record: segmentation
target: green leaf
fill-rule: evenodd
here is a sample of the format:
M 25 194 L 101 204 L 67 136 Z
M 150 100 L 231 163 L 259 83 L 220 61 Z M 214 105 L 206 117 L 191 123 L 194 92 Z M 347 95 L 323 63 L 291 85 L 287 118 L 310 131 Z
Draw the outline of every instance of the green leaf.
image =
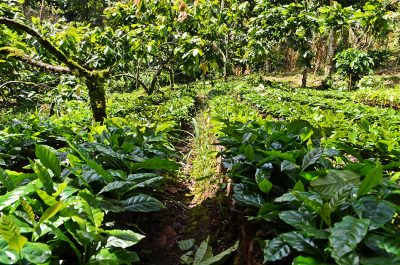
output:
M 53 181 L 46 167 L 43 166 L 40 161 L 36 160 L 34 164 L 33 165 L 33 169 L 34 171 L 37 175 L 40 181 L 42 182 L 43 186 L 48 194 L 52 194 L 53 192 Z
M 163 158 L 151 158 L 142 162 L 134 164 L 133 165 L 134 168 L 139 168 L 153 170 L 161 170 L 174 171 L 178 170 L 180 166 L 176 162 Z
M 293 232 L 289 232 L 281 234 L 279 236 L 283 241 L 289 245 L 294 249 L 300 252 L 308 253 L 309 254 L 313 254 L 318 253 L 318 247 L 315 241 L 309 238 L 308 238 L 306 232 L 294 231 Z
M 353 203 L 353 207 L 358 216 L 361 218 L 369 219 L 371 222 L 369 229 L 372 230 L 376 229 L 391 221 L 396 214 L 396 210 L 395 205 L 389 202 L 384 200 L 380 200 L 380 199 L 374 196 L 368 196 L 359 199 Z
M 32 224 L 33 224 L 35 220 L 35 216 L 32 208 L 29 204 L 25 199 L 21 198 L 21 203 L 23 207 L 23 208 L 27 214 L 28 217 Z
M 0 235 L 7 241 L 20 234 L 20 231 L 18 227 L 12 220 L 11 218 L 10 218 L 6 215 L 2 215 L 0 218 Z
M 305 190 L 305 188 L 302 182 L 302 181 L 299 180 L 299 182 L 298 180 L 293 188 L 293 191 L 297 191 L 304 192 Z
M 91 193 L 87 190 L 81 190 L 83 191 L 79 192 L 79 196 L 84 200 L 80 201 L 84 211 L 90 219 L 92 223 L 96 228 L 100 228 L 103 222 L 104 218 L 104 213 L 100 208 L 100 202 L 97 197 L 96 197 Z
M 296 164 L 292 162 L 287 160 L 283 160 L 281 164 L 281 171 L 291 171 L 296 169 L 300 167 Z
M 267 240 L 265 241 L 266 245 L 263 250 L 264 262 L 265 263 L 271 261 L 277 261 L 282 259 L 290 255 L 291 251 L 289 245 L 284 242 L 283 240 L 278 237 L 271 240 Z
M 140 212 L 147 212 L 158 211 L 164 209 L 165 207 L 162 203 L 153 197 L 144 194 L 140 194 L 132 197 L 126 200 L 121 202 L 121 204 L 127 211 Z
M 61 166 L 56 154 L 47 146 L 41 145 L 35 145 L 35 153 L 36 157 L 38 157 L 43 165 L 47 168 L 51 169 L 54 174 L 59 177 L 61 176 Z
M 257 207 L 261 207 L 265 202 L 265 201 L 260 194 L 256 193 L 252 193 L 240 192 L 241 193 L 236 193 L 233 195 L 233 199 L 238 202 L 245 205 L 250 206 Z
M 195 240 L 193 239 L 190 239 L 186 240 L 182 240 L 178 242 L 179 249 L 182 251 L 187 251 L 193 247 L 195 243 Z
M 40 218 L 39 221 L 39 223 L 43 223 L 45 221 L 49 219 L 59 212 L 64 206 L 64 201 L 62 200 L 57 202 L 52 206 L 47 209 Z
M 139 262 L 139 258 L 137 254 L 135 252 L 131 252 L 123 249 L 103 248 L 97 253 L 97 254 L 92 256 L 90 260 L 87 264 L 90 265 L 130 265 L 134 263 L 138 263 Z
M 225 264 L 226 261 L 233 252 L 237 250 L 239 246 L 239 242 L 236 242 L 233 246 L 214 256 L 208 259 L 201 262 L 201 265 L 220 265 Z
M 18 252 L 20 252 L 27 241 L 27 238 L 21 235 L 20 234 L 20 230 L 18 226 L 13 222 L 13 220 L 6 215 L 2 215 L 0 219 L 0 234 L 8 243 L 9 248 Z
M 41 243 L 37 243 L 27 242 L 21 251 L 22 257 L 32 264 L 41 264 L 47 262 L 51 257 L 52 253 L 49 246 L 45 244 Z
M 263 180 L 262 181 L 258 183 L 258 186 L 261 191 L 265 193 L 269 193 L 269 192 L 273 186 L 273 184 L 269 181 L 265 179 Z
M 14 250 L 18 252 L 21 252 L 22 249 L 27 242 L 28 240 L 27 238 L 21 235 L 16 235 L 8 241 L 8 246 L 9 244 L 10 249 Z
M 293 210 L 289 211 L 284 211 L 280 213 L 279 214 L 279 218 L 286 223 L 300 230 L 306 229 L 309 228 L 315 228 L 316 226 L 311 214 Z
M 7 241 L 0 237 L 0 264 L 16 264 L 19 258 L 19 257 L 18 253 L 8 247 L 8 245 Z
M 391 254 L 398 257 L 400 260 L 400 243 L 398 239 L 399 238 L 392 238 L 388 236 L 376 234 L 369 234 L 363 242 L 369 248 L 375 252 L 381 254 L 381 250 L 388 254 Z
M 352 171 L 346 170 L 329 170 L 327 176 L 318 178 L 310 183 L 311 187 L 317 192 L 326 197 L 330 197 L 334 194 L 341 188 L 346 185 L 352 184 L 357 185 L 360 180 L 360 176 Z
M 323 149 L 321 148 L 315 148 L 304 156 L 302 163 L 302 169 L 303 171 L 309 167 L 310 166 L 316 163 L 318 159 L 322 156 L 323 152 Z
M 46 205 L 51 206 L 52 206 L 57 203 L 57 201 L 55 197 L 48 195 L 48 193 L 42 190 L 38 189 L 37 188 L 36 192 L 38 195 L 43 201 Z
M 332 197 L 329 202 L 329 206 L 332 212 L 339 208 L 344 204 L 348 202 L 348 199 L 351 194 L 353 190 L 354 185 L 347 185 L 342 187 L 338 190 L 336 192 Z
M 292 265 L 322 265 L 322 262 L 319 260 L 311 257 L 297 256 L 293 261 Z
M 0 170 L 0 181 L 7 190 L 7 191 L 11 191 L 14 190 L 15 186 L 12 180 L 5 170 L 4 171 L 1 167 Z
M 331 231 L 331 235 L 329 237 L 329 242 L 331 249 L 332 253 L 332 257 L 336 260 L 340 260 L 347 254 L 353 251 L 356 247 L 363 239 L 366 236 L 370 222 L 370 220 L 366 219 L 359 219 L 349 216 L 345 216 L 342 221 L 335 224 Z
M 381 165 L 379 165 L 370 171 L 368 173 L 365 179 L 362 181 L 358 191 L 357 196 L 360 197 L 366 194 L 370 191 L 382 181 L 383 173 L 383 169 Z
M 209 242 L 209 237 L 201 243 L 195 254 L 194 258 L 193 265 L 202 265 L 204 261 L 212 257 L 213 257 L 211 245 L 210 247 Z
M 116 181 L 109 183 L 103 187 L 99 193 L 100 194 L 106 192 L 108 192 L 121 189 L 126 188 L 130 186 L 132 186 L 132 182 L 128 181 Z
M 109 231 L 104 231 L 111 236 L 107 238 L 106 248 L 107 247 L 111 247 L 124 248 L 124 249 L 132 246 L 136 244 L 142 239 L 145 237 L 142 235 L 129 230 L 107 230 Z
M 376 257 L 372 258 L 361 258 L 361 264 L 364 265 L 374 265 L 391 264 L 400 264 L 400 258 L 395 258 L 379 257 Z
M 35 184 L 36 184 L 41 187 L 41 182 L 39 185 L 37 181 L 33 181 L 25 185 L 18 187 L 12 191 L 8 192 L 4 195 L 0 197 L 0 211 L 20 200 L 21 196 L 25 196 L 23 197 L 30 196 L 34 191 L 35 193 Z
M 113 176 L 108 173 L 102 166 L 95 161 L 90 158 L 90 157 L 81 147 L 74 143 L 70 141 L 67 141 L 70 146 L 72 150 L 79 154 L 80 157 L 84 159 L 85 163 L 91 168 L 107 182 L 112 182 L 114 178 L 113 177 Z

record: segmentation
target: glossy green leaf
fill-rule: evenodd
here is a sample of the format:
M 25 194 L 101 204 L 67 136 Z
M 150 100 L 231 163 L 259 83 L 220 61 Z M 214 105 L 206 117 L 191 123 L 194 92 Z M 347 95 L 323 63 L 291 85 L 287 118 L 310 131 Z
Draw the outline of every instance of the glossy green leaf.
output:
M 176 162 L 163 158 L 151 158 L 139 163 L 134 165 L 135 168 L 140 168 L 152 170 L 163 170 L 174 171 L 178 170 L 180 166 Z
M 21 203 L 23 207 L 23 208 L 27 214 L 28 217 L 32 224 L 35 220 L 35 215 L 32 208 L 29 204 L 25 199 L 21 198 Z
M 382 252 L 387 254 L 388 255 L 396 256 L 399 260 L 400 258 L 400 243 L 398 239 L 395 235 L 390 237 L 383 234 L 382 235 L 378 234 L 373 234 L 371 233 L 365 238 L 363 242 L 365 245 L 376 253 L 382 255 Z
M 109 183 L 103 187 L 99 193 L 100 194 L 106 192 L 108 192 L 118 190 L 125 188 L 126 188 L 133 185 L 133 183 L 129 181 L 116 181 Z
M 304 170 L 308 168 L 310 166 L 316 163 L 323 153 L 323 149 L 321 148 L 315 148 L 305 155 L 302 162 L 302 170 Z
M 34 171 L 37 175 L 40 181 L 42 182 L 43 186 L 48 194 L 52 194 L 53 192 L 53 181 L 51 176 L 46 167 L 43 166 L 40 161 L 36 160 L 34 164 L 33 165 L 33 169 Z
M 291 171 L 301 167 L 296 164 L 292 162 L 287 160 L 283 160 L 281 164 L 281 171 Z
M 279 235 L 280 238 L 291 247 L 296 250 L 300 252 L 308 253 L 309 254 L 313 254 L 317 253 L 318 255 L 318 247 L 316 243 L 313 239 L 307 237 L 307 232 L 294 231 L 293 232 L 289 232 L 285 233 Z
M 213 257 L 212 249 L 210 245 L 209 244 L 209 237 L 201 243 L 195 254 L 194 258 L 193 265 L 202 265 L 204 261 L 208 259 Z
M 12 180 L 6 171 L 1 168 L 0 169 L 0 181 L 7 190 L 8 191 L 12 191 L 15 187 L 15 186 Z
M 370 220 L 366 219 L 359 219 L 349 216 L 345 216 L 342 221 L 335 224 L 331 231 L 331 235 L 329 237 L 329 243 L 332 250 L 332 256 L 336 259 L 334 260 L 339 260 L 349 253 L 354 250 L 359 243 L 363 240 L 367 233 L 370 224 Z
M 9 206 L 20 200 L 21 196 L 25 196 L 23 197 L 29 196 L 33 193 L 35 192 L 35 184 L 40 187 L 41 183 L 40 182 L 40 186 L 37 181 L 34 181 L 28 184 L 18 187 L 2 196 L 0 196 L 0 211 Z
M 319 260 L 311 257 L 297 256 L 293 261 L 292 265 L 320 265 L 323 263 Z
M 245 205 L 256 207 L 261 207 L 265 202 L 265 201 L 260 194 L 256 193 L 248 193 L 242 192 L 240 193 L 236 193 L 233 195 L 233 199 L 238 202 Z
M 47 262 L 51 257 L 52 253 L 50 248 L 48 245 L 41 243 L 37 243 L 27 242 L 21 251 L 22 257 L 32 264 L 41 264 Z
M 195 240 L 193 239 L 189 239 L 185 240 L 182 240 L 178 242 L 179 249 L 183 251 L 187 251 L 193 247 L 195 243 Z
M 123 249 L 105 248 L 102 248 L 96 255 L 92 256 L 90 260 L 87 264 L 90 265 L 129 265 L 139 262 L 139 258 L 137 254 L 135 252 L 131 252 Z
M 42 145 L 35 145 L 35 153 L 36 157 L 38 157 L 43 165 L 47 168 L 51 169 L 54 174 L 59 177 L 61 176 L 61 168 L 60 163 L 55 152 L 50 149 L 49 147 Z
M 361 183 L 358 191 L 357 196 L 360 197 L 368 193 L 369 192 L 381 182 L 383 177 L 383 169 L 381 165 L 379 165 L 367 173 L 367 176 L 365 178 Z
M 48 193 L 42 190 L 38 189 L 37 188 L 36 192 L 38 195 L 43 201 L 46 205 L 51 206 L 52 206 L 57 203 L 57 201 L 55 197 L 48 195 Z
M 351 184 L 357 185 L 360 180 L 360 176 L 352 171 L 346 170 L 329 170 L 327 176 L 318 178 L 310 183 L 310 184 L 314 191 L 315 191 L 326 197 L 330 197 L 335 194 L 338 190 L 344 186 Z
M 110 235 L 107 239 L 106 247 L 107 247 L 128 248 L 136 244 L 142 239 L 145 237 L 142 235 L 129 230 L 107 230 L 106 233 Z
M 284 242 L 283 240 L 278 237 L 271 240 L 267 240 L 265 241 L 266 245 L 263 250 L 264 262 L 265 263 L 271 261 L 277 261 L 282 259 L 290 255 L 291 251 L 289 245 Z
M 264 179 L 263 181 L 262 179 L 262 181 L 258 183 L 258 186 L 261 191 L 265 193 L 269 193 L 269 192 L 273 186 L 273 184 L 269 181 Z
M 158 211 L 164 209 L 165 207 L 162 203 L 153 197 L 143 194 L 139 194 L 141 195 L 136 195 L 126 200 L 121 202 L 121 204 L 127 211 L 140 212 L 147 212 Z
M 46 210 L 40 218 L 39 221 L 39 223 L 41 223 L 49 219 L 58 213 L 64 206 L 64 201 L 59 201 L 57 202 Z
M 384 200 L 380 200 L 380 199 L 374 196 L 366 196 L 368 197 L 363 197 L 356 201 L 352 204 L 354 209 L 359 217 L 359 218 L 363 218 L 371 220 L 370 230 L 376 229 L 391 221 L 395 215 L 396 211 L 395 205 L 389 202 Z
M 233 252 L 237 250 L 239 246 L 239 242 L 236 242 L 233 246 L 214 256 L 209 258 L 210 259 L 205 260 L 200 263 L 202 265 L 221 265 L 226 264 L 226 260 L 230 257 Z

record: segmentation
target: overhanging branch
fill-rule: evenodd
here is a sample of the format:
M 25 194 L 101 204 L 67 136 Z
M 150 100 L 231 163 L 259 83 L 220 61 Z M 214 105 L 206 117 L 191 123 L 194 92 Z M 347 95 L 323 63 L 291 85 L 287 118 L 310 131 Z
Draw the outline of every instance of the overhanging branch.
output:
M 73 70 L 77 69 L 81 73 L 88 73 L 89 71 L 74 61 L 69 59 L 62 51 L 57 48 L 48 40 L 43 37 L 37 32 L 33 29 L 29 27 L 14 20 L 8 19 L 9 18 L 0 17 L 0 25 L 2 24 L 13 29 L 22 31 L 32 36 L 47 50 L 61 62 L 68 66 L 68 68 Z
M 23 53 L 23 51 L 19 49 L 8 47 L 2 47 L 4 48 L 0 48 L 0 54 L 5 54 L 8 56 L 13 57 L 20 60 L 25 62 L 31 65 L 39 68 L 44 70 L 68 74 L 66 73 L 71 73 L 71 69 L 67 67 L 51 65 L 34 59 L 32 58 L 28 55 Z

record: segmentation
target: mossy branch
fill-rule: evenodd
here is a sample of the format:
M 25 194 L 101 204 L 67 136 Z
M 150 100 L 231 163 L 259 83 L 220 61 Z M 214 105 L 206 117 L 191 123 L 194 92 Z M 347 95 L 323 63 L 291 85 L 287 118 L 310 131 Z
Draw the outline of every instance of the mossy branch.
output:
M 44 70 L 56 72 L 61 73 L 71 73 L 71 69 L 67 67 L 59 66 L 57 66 L 45 63 L 41 61 L 36 60 L 32 58 L 21 50 L 16 48 L 8 47 L 3 47 L 1 48 L 0 49 L 0 54 L 5 54 L 9 57 L 13 57 L 20 60 L 25 62 L 33 66 L 40 68 Z
M 72 70 L 77 70 L 81 73 L 88 73 L 89 71 L 76 62 L 68 58 L 61 50 L 57 48 L 48 40 L 43 37 L 37 32 L 33 29 L 25 25 L 14 20 L 8 19 L 9 18 L 0 17 L 0 25 L 2 24 L 13 29 L 22 31 L 32 36 L 47 50 L 61 62 L 68 66 Z

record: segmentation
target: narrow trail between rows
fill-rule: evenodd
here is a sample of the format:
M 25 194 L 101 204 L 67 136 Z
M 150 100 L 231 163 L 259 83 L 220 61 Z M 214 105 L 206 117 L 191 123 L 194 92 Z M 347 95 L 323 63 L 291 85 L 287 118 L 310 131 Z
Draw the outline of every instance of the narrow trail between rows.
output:
M 164 192 L 162 196 L 166 209 L 160 212 L 145 214 L 137 225 L 147 236 L 136 247 L 143 265 L 176 265 L 181 264 L 181 256 L 186 253 L 178 247 L 181 240 L 194 239 L 197 246 L 210 236 L 210 244 L 213 248 L 213 253 L 218 253 L 233 245 L 237 239 L 239 229 L 232 213 L 229 208 L 231 203 L 219 188 L 221 180 L 220 161 L 215 155 L 210 155 L 211 150 L 215 151 L 219 147 L 214 146 L 216 136 L 212 129 L 212 125 L 210 121 L 207 95 L 197 95 L 192 122 L 184 125 L 182 130 L 186 131 L 175 148 L 185 159 L 180 171 L 180 176 L 176 176 L 176 181 L 171 181 L 163 188 Z

